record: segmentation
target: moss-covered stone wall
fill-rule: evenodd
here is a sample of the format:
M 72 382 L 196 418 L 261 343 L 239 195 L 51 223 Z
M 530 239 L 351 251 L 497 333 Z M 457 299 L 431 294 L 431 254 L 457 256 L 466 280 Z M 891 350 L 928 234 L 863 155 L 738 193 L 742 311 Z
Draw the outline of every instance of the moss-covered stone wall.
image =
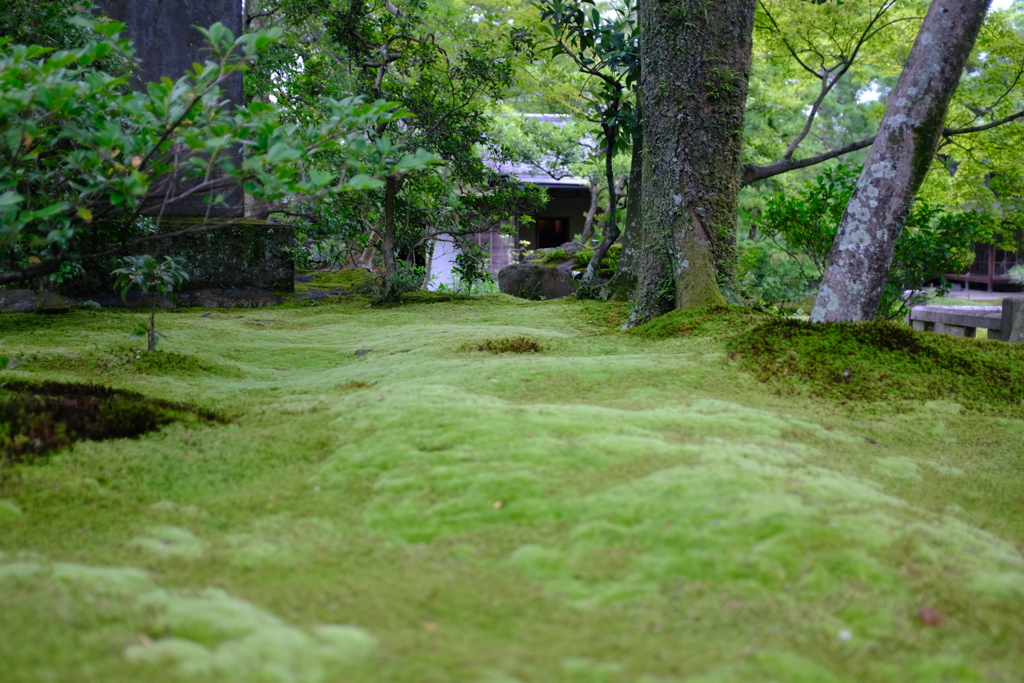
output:
M 274 291 L 293 291 L 294 265 L 292 257 L 286 250 L 295 244 L 293 226 L 256 220 L 246 220 L 208 231 L 187 234 L 142 245 L 131 254 L 149 254 L 159 259 L 167 255 L 182 257 L 189 278 L 182 287 L 183 291 L 251 286 Z M 57 292 L 67 296 L 84 296 L 113 292 L 115 278 L 109 273 L 122 265 L 121 256 L 111 256 L 84 262 L 85 275 L 60 284 Z M 163 229 L 169 233 L 189 228 L 189 219 L 176 219 L 165 223 Z

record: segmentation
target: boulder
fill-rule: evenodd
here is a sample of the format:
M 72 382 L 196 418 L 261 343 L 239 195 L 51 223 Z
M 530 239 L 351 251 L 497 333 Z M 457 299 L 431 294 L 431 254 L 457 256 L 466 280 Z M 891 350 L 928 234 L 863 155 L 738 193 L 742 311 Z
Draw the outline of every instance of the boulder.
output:
M 517 297 L 534 300 L 563 298 L 572 294 L 575 290 L 572 270 L 573 258 L 551 266 L 533 260 L 508 266 L 498 273 L 498 280 L 500 291 Z

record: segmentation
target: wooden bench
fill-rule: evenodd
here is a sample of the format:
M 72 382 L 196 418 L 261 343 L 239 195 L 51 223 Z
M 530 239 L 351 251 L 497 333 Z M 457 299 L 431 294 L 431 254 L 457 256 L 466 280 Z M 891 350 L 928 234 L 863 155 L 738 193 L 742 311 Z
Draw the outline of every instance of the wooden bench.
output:
M 1024 338 L 1014 340 L 1010 339 L 1015 317 L 1020 317 L 1024 302 L 1020 299 L 1004 299 L 1004 306 L 918 306 L 911 309 L 908 320 L 916 331 L 928 331 L 964 337 L 976 337 L 979 328 L 988 330 L 988 338 L 1011 342 L 1024 342 Z

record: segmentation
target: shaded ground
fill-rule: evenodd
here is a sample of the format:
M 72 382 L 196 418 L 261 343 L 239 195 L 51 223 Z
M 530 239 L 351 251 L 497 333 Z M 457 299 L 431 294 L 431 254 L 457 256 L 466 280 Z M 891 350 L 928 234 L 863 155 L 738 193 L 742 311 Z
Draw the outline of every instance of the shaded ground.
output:
M 84 442 L 33 464 L 4 468 L 0 477 L 0 670 L 7 681 L 462 681 L 475 682 L 1018 681 L 1024 666 L 1024 419 L 980 406 L 968 388 L 929 402 L 895 389 L 820 398 L 781 371 L 808 367 L 808 355 L 775 363 L 766 384 L 733 345 L 759 320 L 705 321 L 664 336 L 620 333 L 625 310 L 597 302 L 525 302 L 499 296 L 473 301 L 418 295 L 417 303 L 381 310 L 355 296 L 261 310 L 158 313 L 157 326 L 168 335 L 165 356 L 136 362 L 127 337 L 143 313 L 77 310 L 62 316 L 0 315 L 5 354 L 28 360 L 7 378 L 96 382 L 202 407 L 229 418 L 226 424 L 175 423 L 135 440 Z M 997 342 L 951 340 L 964 355 Z M 801 336 L 801 350 L 828 355 L 829 347 Z M 526 346 L 520 339 L 535 342 L 540 352 L 491 353 Z
M 195 417 L 189 407 L 146 398 L 134 392 L 115 391 L 101 385 L 52 382 L 32 383 L 9 380 L 0 384 L 0 450 L 7 464 L 32 461 L 83 440 L 104 440 L 114 438 L 134 438 L 176 421 L 192 421 Z M 214 415 L 204 415 L 205 419 L 214 419 Z

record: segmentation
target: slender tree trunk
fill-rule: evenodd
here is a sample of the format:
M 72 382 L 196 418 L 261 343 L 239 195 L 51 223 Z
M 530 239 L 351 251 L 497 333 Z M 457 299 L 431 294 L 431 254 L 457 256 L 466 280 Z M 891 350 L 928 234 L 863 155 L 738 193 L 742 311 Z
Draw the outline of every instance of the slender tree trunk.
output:
M 153 353 L 156 349 L 155 313 L 155 305 L 151 305 L 151 314 L 147 338 L 148 346 L 148 352 Z
M 940 141 L 949 104 L 984 19 L 990 0 L 933 0 L 896 87 L 889 95 L 886 112 L 838 231 L 811 318 L 814 322 L 870 320 L 876 316 L 887 278 L 895 247 L 916 193 L 926 176 Z
M 432 278 L 433 258 L 433 251 L 436 245 L 436 241 L 430 240 L 425 243 L 425 266 L 422 286 L 423 290 L 428 288 Z
M 600 186 L 595 182 L 591 182 L 590 193 L 590 205 L 585 220 L 583 232 L 580 239 L 580 244 L 585 245 L 594 235 L 594 223 L 599 203 Z
M 387 175 L 385 179 L 385 199 L 384 203 L 385 225 L 382 248 L 384 284 L 383 300 L 388 301 L 396 300 L 400 296 L 397 292 L 395 286 L 395 278 L 397 271 L 395 205 L 395 200 L 399 187 L 398 178 L 393 175 Z
M 636 256 L 641 247 L 642 177 L 643 138 L 641 134 L 634 137 L 632 149 L 626 208 L 625 226 L 621 237 L 622 251 L 615 274 L 608 284 L 609 297 L 618 300 L 626 300 L 632 297 L 639 279 L 638 264 Z
M 617 142 L 618 127 L 604 125 L 604 130 L 607 146 L 605 157 L 605 167 L 606 181 L 608 185 L 608 204 L 607 221 L 602 240 L 596 249 L 589 262 L 580 284 L 583 293 L 593 295 L 593 283 L 599 271 L 600 263 L 607 253 L 612 244 L 618 239 L 620 232 L 616 218 L 618 198 L 613 166 L 614 152 Z
M 735 268 L 735 236 L 744 110 L 750 66 L 755 0 L 675 0 L 640 0 L 638 7 L 641 36 L 641 93 L 645 152 L 643 170 L 643 250 L 638 259 L 640 275 L 630 324 L 640 323 L 675 308 L 725 303 L 719 282 L 733 279 Z

